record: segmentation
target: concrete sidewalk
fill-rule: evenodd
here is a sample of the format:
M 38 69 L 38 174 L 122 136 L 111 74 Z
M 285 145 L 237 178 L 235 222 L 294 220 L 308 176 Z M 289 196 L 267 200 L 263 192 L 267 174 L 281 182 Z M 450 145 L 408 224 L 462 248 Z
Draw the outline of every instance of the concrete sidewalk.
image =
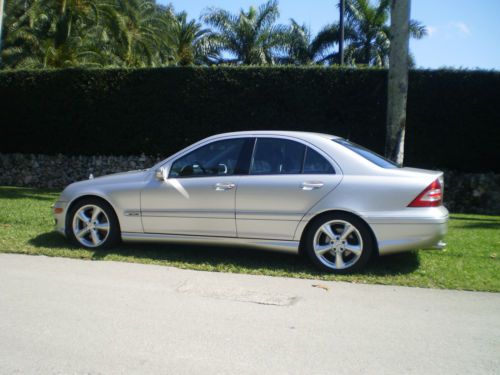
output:
M 500 294 L 355 284 L 181 270 L 167 267 L 111 262 L 95 262 L 56 258 L 0 254 L 0 374 L 105 374 L 126 373 L 149 374 L 475 374 L 500 374 Z M 329 290 L 312 286 L 319 284 Z

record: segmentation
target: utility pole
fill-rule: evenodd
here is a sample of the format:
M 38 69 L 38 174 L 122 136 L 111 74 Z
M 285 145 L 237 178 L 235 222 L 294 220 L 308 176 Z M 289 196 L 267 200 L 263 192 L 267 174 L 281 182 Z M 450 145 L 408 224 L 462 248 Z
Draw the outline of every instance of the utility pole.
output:
M 410 0 L 391 0 L 390 48 L 389 61 L 388 85 L 387 121 L 386 134 L 385 155 L 391 160 L 402 165 L 404 158 L 404 145 L 406 121 L 407 91 L 408 93 L 409 37 Z
M 339 0 L 339 7 L 340 11 L 339 24 L 340 33 L 339 34 L 339 61 L 341 66 L 344 65 L 344 24 L 345 4 L 345 0 Z

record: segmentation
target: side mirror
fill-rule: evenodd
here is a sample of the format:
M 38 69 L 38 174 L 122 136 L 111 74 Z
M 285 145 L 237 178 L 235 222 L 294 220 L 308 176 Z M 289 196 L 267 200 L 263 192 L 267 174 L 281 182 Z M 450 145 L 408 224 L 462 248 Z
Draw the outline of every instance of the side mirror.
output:
M 167 178 L 167 172 L 166 168 L 162 167 L 155 171 L 155 178 L 160 181 L 165 181 Z

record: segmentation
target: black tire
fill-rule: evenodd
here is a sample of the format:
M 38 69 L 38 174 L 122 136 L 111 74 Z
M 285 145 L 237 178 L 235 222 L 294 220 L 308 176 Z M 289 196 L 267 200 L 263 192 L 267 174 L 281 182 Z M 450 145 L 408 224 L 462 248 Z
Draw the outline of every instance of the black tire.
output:
M 101 199 L 89 197 L 80 200 L 73 204 L 68 213 L 66 219 L 66 235 L 73 243 L 81 247 L 96 250 L 110 247 L 118 243 L 121 237 L 119 223 L 116 215 L 110 204 Z M 75 225 L 81 229 L 87 229 L 82 219 L 75 219 L 75 215 L 82 209 L 88 209 L 89 214 L 93 214 L 92 206 L 98 208 L 103 212 L 98 214 L 98 219 L 93 223 L 98 223 L 84 236 L 79 240 L 75 234 L 76 229 Z M 96 243 L 93 242 L 91 232 L 96 233 L 97 238 L 102 241 Z M 98 224 L 103 228 L 107 222 L 109 230 L 99 229 Z M 73 222 L 77 220 L 77 225 Z M 92 216 L 86 215 L 90 218 Z
M 374 251 L 374 242 L 370 230 L 365 222 L 359 218 L 353 215 L 342 213 L 332 213 L 323 215 L 314 220 L 308 228 L 303 241 L 303 251 L 314 265 L 322 271 L 338 274 L 346 274 L 359 271 L 365 266 Z M 341 232 L 336 232 L 344 226 L 344 230 L 349 227 L 345 223 L 349 224 L 356 229 L 342 243 Z M 329 236 L 319 229 L 326 223 L 330 228 L 335 237 L 332 242 Z M 344 264 L 344 268 L 336 267 L 337 251 L 342 259 L 340 265 Z M 314 248 L 316 242 L 318 248 L 323 247 L 324 254 L 317 254 Z M 358 250 L 359 247 L 361 249 L 359 255 L 353 252 Z M 346 248 L 350 247 L 353 251 Z

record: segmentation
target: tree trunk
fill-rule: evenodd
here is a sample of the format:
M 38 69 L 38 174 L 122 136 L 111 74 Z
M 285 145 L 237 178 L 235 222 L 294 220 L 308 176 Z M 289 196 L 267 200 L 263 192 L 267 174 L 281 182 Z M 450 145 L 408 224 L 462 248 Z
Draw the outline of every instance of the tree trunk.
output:
M 409 45 L 409 32 L 410 0 L 391 0 L 391 16 L 389 68 L 388 86 L 387 121 L 386 136 L 385 155 L 391 160 L 402 165 L 404 157 L 404 144 L 406 121 L 406 112 L 408 85 Z
M 371 39 L 367 39 L 367 40 L 364 47 L 364 57 L 365 61 L 361 63 L 367 64 L 365 65 L 369 66 L 370 65 L 371 55 L 371 47 L 372 49 L 371 43 Z
M 1 53 L 2 51 L 2 34 L 3 20 L 4 4 L 4 0 L 0 0 L 0 68 L 2 65 Z

